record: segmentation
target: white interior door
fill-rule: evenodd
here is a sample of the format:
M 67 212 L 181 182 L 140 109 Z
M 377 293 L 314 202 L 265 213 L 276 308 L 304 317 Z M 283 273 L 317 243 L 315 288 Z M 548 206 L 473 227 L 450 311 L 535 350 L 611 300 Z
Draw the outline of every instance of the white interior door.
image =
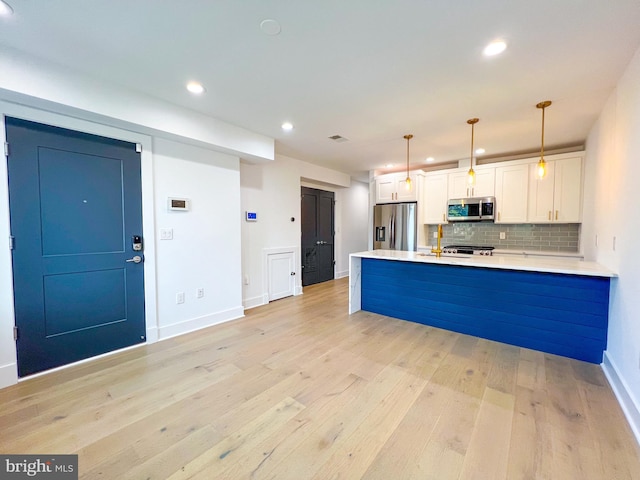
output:
M 285 252 L 283 253 L 267 254 L 268 278 L 268 287 L 269 301 L 275 300 L 294 295 L 295 275 L 294 252 Z

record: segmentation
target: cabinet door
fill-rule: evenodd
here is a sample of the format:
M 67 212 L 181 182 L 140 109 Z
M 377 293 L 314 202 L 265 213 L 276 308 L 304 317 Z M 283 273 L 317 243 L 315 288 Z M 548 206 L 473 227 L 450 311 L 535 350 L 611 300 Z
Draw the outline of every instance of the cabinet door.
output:
M 469 196 L 478 197 L 486 197 L 495 195 L 495 168 L 489 168 L 491 169 L 476 170 L 476 180 L 475 185 L 472 189 L 472 194 Z
M 426 175 L 424 178 L 424 192 L 422 196 L 423 204 L 421 208 L 423 214 L 422 223 L 427 224 L 433 224 L 446 223 L 446 212 L 448 196 L 448 174 L 439 174 L 437 175 Z
M 547 162 L 547 173 L 545 177 L 540 180 L 537 176 L 537 164 L 529 164 L 529 171 L 528 218 L 528 223 L 549 223 L 554 221 L 554 214 L 553 216 L 554 204 L 555 162 Z
M 417 183 L 418 179 L 415 174 L 410 174 L 411 182 L 411 188 L 409 191 L 406 187 L 406 174 L 397 174 L 396 179 L 396 200 L 400 202 L 413 201 L 417 201 L 417 192 L 419 188 Z
M 575 157 L 554 161 L 555 176 L 554 187 L 554 210 L 553 215 L 554 221 L 566 223 L 579 223 L 581 219 L 582 189 L 582 161 L 581 157 Z
M 496 223 L 524 223 L 527 219 L 528 174 L 529 170 L 528 165 L 519 165 L 499 167 L 495 168 L 495 186 L 496 208 L 497 212 L 496 219 Z
M 459 172 L 448 174 L 448 193 L 450 198 L 465 198 L 471 196 L 470 188 L 468 182 L 468 178 L 467 171 Z
M 395 201 L 396 184 L 396 180 L 395 176 L 387 175 L 388 176 L 383 176 L 376 179 L 376 203 L 386 203 Z
M 476 174 L 475 185 L 471 186 L 468 182 L 468 171 L 458 172 L 449 174 L 448 191 L 450 198 L 458 198 L 475 197 L 494 196 L 495 190 L 495 169 L 479 169 L 475 169 Z

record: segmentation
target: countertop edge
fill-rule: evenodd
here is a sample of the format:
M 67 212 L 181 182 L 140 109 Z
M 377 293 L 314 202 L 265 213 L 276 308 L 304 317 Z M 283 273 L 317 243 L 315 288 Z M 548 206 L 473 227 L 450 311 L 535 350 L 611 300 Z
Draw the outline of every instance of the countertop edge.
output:
M 426 255 L 420 252 L 388 250 L 374 250 L 354 253 L 350 254 L 350 257 L 366 258 L 423 263 L 472 267 L 525 271 L 544 273 L 551 273 L 611 278 L 615 278 L 619 275 L 598 263 L 574 259 L 539 258 L 514 258 L 494 256 L 471 256 L 467 258 L 453 257 L 442 257 L 438 258 L 434 255 Z

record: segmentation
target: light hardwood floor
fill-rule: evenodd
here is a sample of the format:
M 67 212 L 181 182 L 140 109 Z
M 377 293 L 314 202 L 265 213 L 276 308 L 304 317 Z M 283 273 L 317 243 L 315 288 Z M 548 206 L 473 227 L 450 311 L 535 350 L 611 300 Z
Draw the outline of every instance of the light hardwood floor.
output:
M 347 279 L 306 287 L 303 294 L 248 311 L 245 318 L 59 371 L 0 390 L 0 453 L 78 453 L 81 479 L 385 479 L 578 479 L 583 480 L 640 479 L 640 451 L 599 366 L 363 312 L 347 316 Z

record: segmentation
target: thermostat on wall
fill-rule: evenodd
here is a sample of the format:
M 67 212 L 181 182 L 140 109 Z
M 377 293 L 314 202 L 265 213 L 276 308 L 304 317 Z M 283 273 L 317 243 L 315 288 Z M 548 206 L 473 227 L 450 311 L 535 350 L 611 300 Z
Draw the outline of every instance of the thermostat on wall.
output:
M 168 197 L 168 209 L 176 211 L 186 211 L 190 210 L 190 199 L 185 198 Z
M 246 211 L 246 221 L 256 222 L 257 220 L 257 212 L 252 212 Z

